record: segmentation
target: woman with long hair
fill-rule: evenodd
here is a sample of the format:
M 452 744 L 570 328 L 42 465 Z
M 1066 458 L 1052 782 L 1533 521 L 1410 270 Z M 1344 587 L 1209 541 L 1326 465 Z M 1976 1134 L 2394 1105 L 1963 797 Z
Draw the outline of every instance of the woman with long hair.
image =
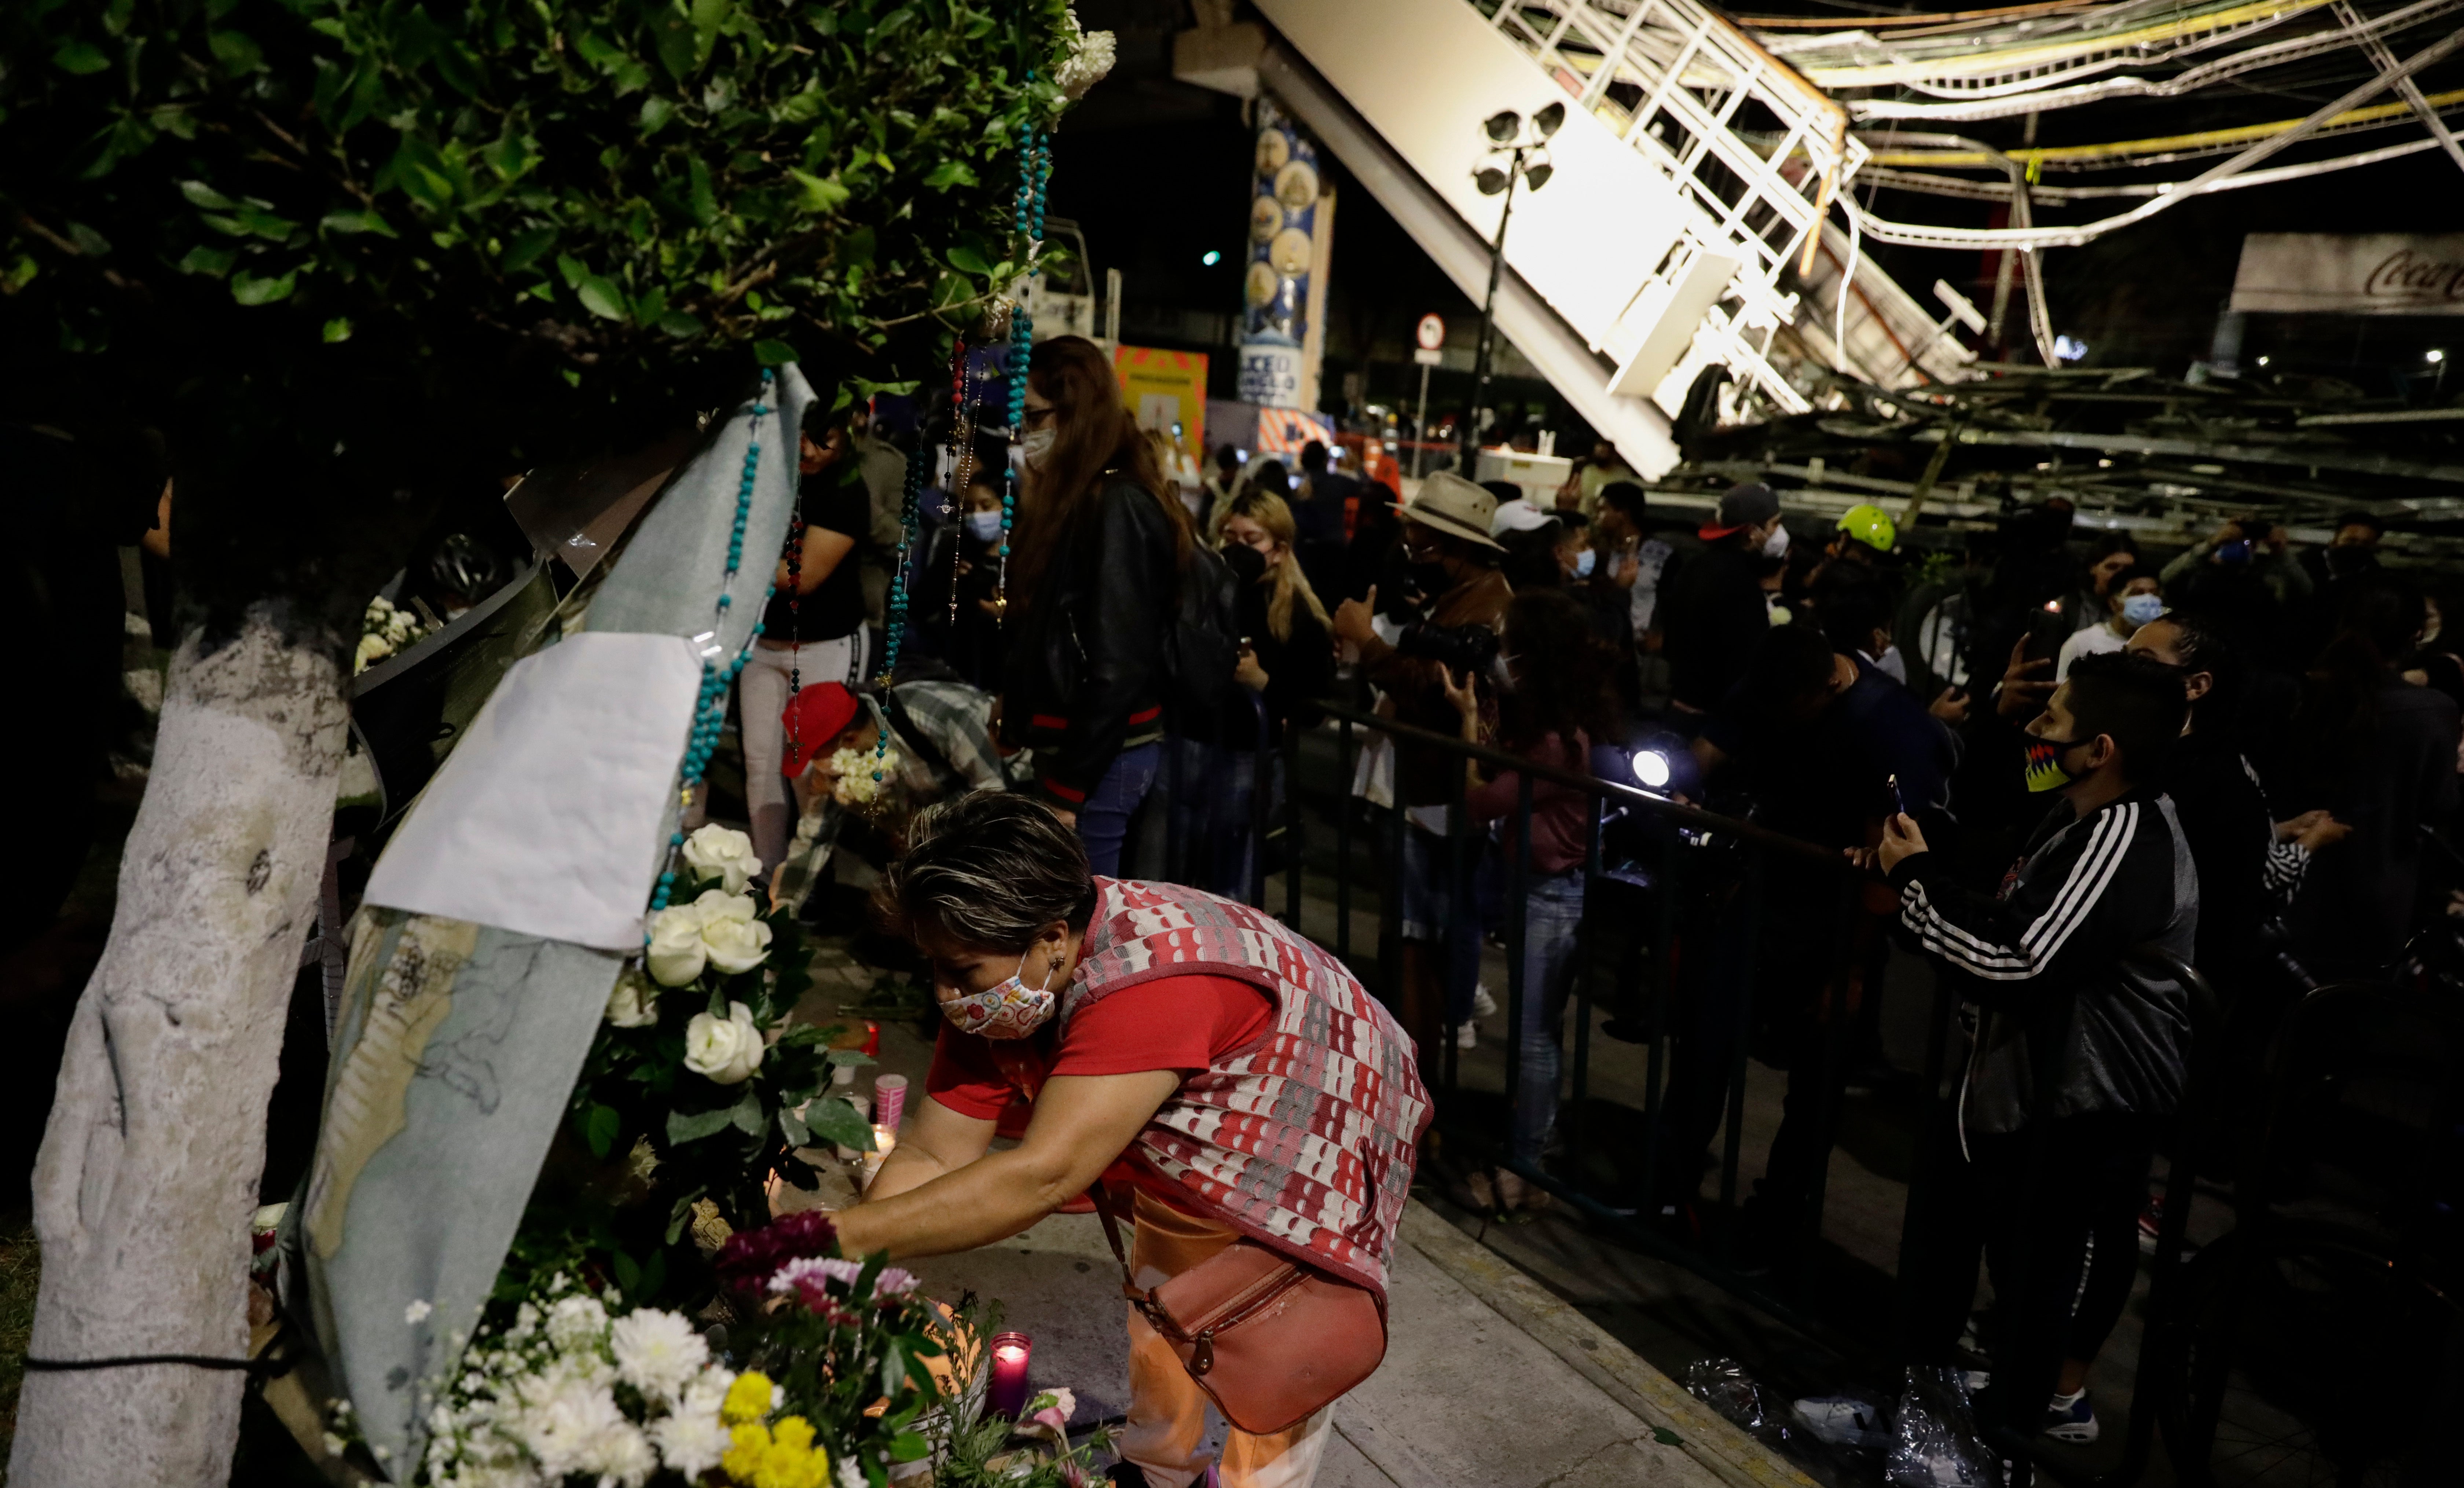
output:
M 1561 1074 L 1560 1031 L 1576 971 L 1593 798 L 1573 787 L 1534 779 L 1531 789 L 1522 948 L 1523 965 L 1518 1083 L 1508 1149 L 1514 1160 L 1537 1166 L 1554 1124 Z M 1588 776 L 1591 743 L 1615 735 L 1611 652 L 1596 636 L 1582 605 L 1559 589 L 1532 589 L 1517 594 L 1504 612 L 1499 654 L 1507 678 L 1499 699 L 1496 746 L 1550 768 Z M 1466 760 L 1466 807 L 1473 821 L 1493 826 L 1499 841 L 1488 864 L 1493 879 L 1520 856 L 1527 835 L 1515 817 L 1521 792 L 1521 772 L 1509 769 L 1484 779 L 1478 761 Z M 1473 1174 L 1468 1187 L 1483 1206 L 1522 1207 L 1533 1198 L 1523 1178 L 1502 1168 L 1492 1176 Z M 1462 719 L 1463 738 L 1479 743 L 1479 708 L 1471 677 L 1448 675 L 1446 689 Z
M 1109 357 L 1084 338 L 1061 337 L 1036 344 L 1031 354 L 1022 430 L 1025 488 L 1009 557 L 1009 612 L 1016 625 L 1005 667 L 1001 722 L 1004 743 L 1036 749 L 1035 788 L 1081 835 L 1096 873 L 1115 874 L 1132 816 L 1154 784 L 1164 730 L 1165 645 L 1176 617 L 1178 583 L 1193 543 L 1188 514 L 1123 403 Z
M 1333 672 L 1330 616 L 1294 556 L 1298 529 L 1288 504 L 1279 496 L 1252 489 L 1232 501 L 1223 523 L 1221 547 L 1228 553 L 1238 545 L 1258 554 L 1260 570 L 1243 602 L 1243 621 L 1245 642 L 1238 679 L 1265 698 L 1273 736 L 1280 739 L 1296 714 L 1314 722 L 1309 705 L 1324 693 Z

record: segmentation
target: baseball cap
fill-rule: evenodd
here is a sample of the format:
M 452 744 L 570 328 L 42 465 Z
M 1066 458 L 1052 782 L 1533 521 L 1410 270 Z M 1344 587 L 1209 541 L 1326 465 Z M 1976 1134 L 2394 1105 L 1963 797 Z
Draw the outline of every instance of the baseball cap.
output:
M 1759 483 L 1741 483 L 1732 487 L 1721 496 L 1714 517 L 1698 529 L 1698 535 L 1704 541 L 1716 541 L 1745 528 L 1758 524 L 1778 515 L 1780 510 L 1778 498 L 1768 487 Z
M 1490 536 L 1501 537 L 1507 532 L 1528 532 L 1536 530 L 1557 519 L 1555 512 L 1538 508 L 1527 498 L 1518 495 L 1515 499 L 1501 502 L 1495 510 L 1490 526 Z
M 856 696 L 843 684 L 835 682 L 800 689 L 782 714 L 782 722 L 795 746 L 784 762 L 782 773 L 791 777 L 801 776 L 813 757 L 830 745 L 852 722 L 858 708 Z

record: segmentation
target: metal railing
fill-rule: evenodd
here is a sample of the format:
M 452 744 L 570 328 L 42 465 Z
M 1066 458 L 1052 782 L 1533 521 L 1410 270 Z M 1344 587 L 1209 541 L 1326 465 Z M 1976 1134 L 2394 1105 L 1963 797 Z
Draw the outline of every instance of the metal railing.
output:
M 1280 741 L 1285 768 L 1283 884 L 1253 878 L 1251 900 L 1331 949 L 1393 1010 L 1402 1007 L 1403 834 L 1409 830 L 1398 793 L 1394 807 L 1356 811 L 1354 767 L 1373 737 L 1443 755 L 1455 783 L 1442 849 L 1449 886 L 1467 885 L 1475 837 L 1465 809 L 1463 760 L 1517 775 L 1516 806 L 1502 822 L 1508 878 L 1502 907 L 1507 969 L 1504 1120 L 1484 1119 L 1467 1097 L 1450 1025 L 1434 1083 L 1441 1140 L 1480 1155 L 1573 1206 L 1595 1227 L 1628 1246 L 1678 1263 L 1867 1369 L 1911 1358 L 1912 1285 L 1944 1180 L 1940 1159 L 1952 1118 L 1943 1088 L 1958 998 L 1950 980 L 1938 977 L 1929 1016 L 1916 1165 L 1903 1201 L 1889 1336 L 1846 1332 L 1802 1300 L 1821 1237 L 1830 1153 L 1837 1138 L 1850 1016 L 1845 1000 L 1863 879 L 1836 851 L 1632 786 L 1548 765 L 1343 705 L 1327 703 L 1336 746 L 1332 793 L 1306 788 L 1300 729 Z M 1822 980 L 1812 1013 L 1822 1020 L 1815 1160 L 1786 1263 L 1764 1275 L 1740 1266 L 1736 1244 L 1749 1046 L 1767 950 L 1780 936 L 1802 943 L 1819 935 Z M 1564 1159 L 1550 1169 L 1506 1150 L 1520 1087 L 1526 1000 L 1546 991 L 1527 985 L 1526 919 L 1536 783 L 1578 791 L 1591 801 L 1582 872 L 1585 899 L 1565 1064 Z M 2161 1402 L 2153 1397 L 2179 1330 L 2168 1327 L 2197 1159 L 2218 1112 L 2217 997 L 2197 971 L 2152 946 L 2132 955 L 2188 989 L 2194 1033 L 2180 1147 L 2162 1184 L 2166 1206 L 2123 1457 L 2116 1469 L 2089 1480 L 2048 1462 L 2057 1475 L 2111 1488 L 2137 1482 L 2150 1463 Z M 1727 1023 L 1716 1206 L 1700 1236 L 1656 1220 L 1650 1207 L 1672 1189 L 1661 1183 L 1663 1162 L 1699 1160 L 1699 1152 L 1662 1151 L 1672 1063 L 1685 1052 L 1673 1017 L 1684 975 Z M 1614 979 L 1611 1031 L 1644 1044 L 1642 1172 L 1624 1192 L 1603 1192 L 1585 1177 L 1597 1137 L 1583 1129 L 1592 1101 L 1595 987 Z M 1681 947 L 1709 935 L 1744 948 L 1733 981 L 1715 989 L 1681 972 Z M 1767 879 L 1774 868 L 1824 884 L 1827 897 L 1781 926 L 1764 924 Z M 2049 1060 L 2065 1048 L 2073 1008 L 2065 996 L 2040 1009 L 2032 1043 Z M 2024 1193 L 2033 1204 L 2045 1164 L 2053 1068 L 2037 1072 L 2036 1147 Z M 2038 1455 L 2035 1433 L 1991 1419 L 1978 1423 L 1995 1449 L 2014 1460 Z M 1331 815 L 1331 861 L 1309 862 L 1303 797 Z M 1360 954 L 1354 907 L 1363 891 L 1375 892 L 1379 925 L 1374 960 Z M 1480 935 L 1480 920 L 1455 899 L 1449 929 Z M 1332 882 L 1315 902 L 1304 890 L 1311 871 Z M 1718 906 L 1687 896 L 1707 888 L 1726 896 Z M 2045 1257 L 2029 1256 L 2018 1266 L 2021 1281 Z M 1603 846 L 1613 831 L 1620 844 L 1613 862 Z M 1364 825 L 1380 840 L 1364 855 Z M 1614 969 L 1602 956 L 1621 937 Z

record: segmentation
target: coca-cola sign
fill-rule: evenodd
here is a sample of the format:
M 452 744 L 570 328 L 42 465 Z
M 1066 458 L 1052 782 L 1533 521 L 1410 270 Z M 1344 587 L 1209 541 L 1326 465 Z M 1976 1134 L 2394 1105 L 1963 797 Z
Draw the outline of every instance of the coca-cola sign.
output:
M 2237 312 L 2389 315 L 2464 315 L 2464 235 L 2265 233 L 2246 236 L 2230 308 Z

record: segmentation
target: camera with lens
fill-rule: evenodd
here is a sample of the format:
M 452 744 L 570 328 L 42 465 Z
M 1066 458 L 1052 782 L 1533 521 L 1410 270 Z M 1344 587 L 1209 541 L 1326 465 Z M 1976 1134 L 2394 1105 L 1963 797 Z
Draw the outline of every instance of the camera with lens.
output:
M 1401 653 L 1434 660 L 1455 672 L 1474 677 L 1486 672 L 1500 651 L 1498 632 L 1488 626 L 1478 624 L 1448 626 L 1423 621 L 1405 624 L 1396 645 Z

